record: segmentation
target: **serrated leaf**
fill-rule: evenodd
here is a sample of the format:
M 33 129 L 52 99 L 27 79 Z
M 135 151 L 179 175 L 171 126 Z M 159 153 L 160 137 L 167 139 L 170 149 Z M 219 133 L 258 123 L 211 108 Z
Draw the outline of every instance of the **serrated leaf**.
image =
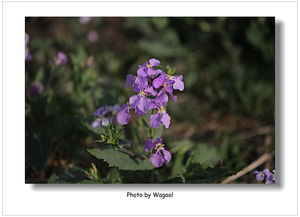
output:
M 116 167 L 120 169 L 121 170 L 149 170 L 153 169 L 153 167 L 150 162 L 149 160 L 141 160 L 133 156 L 131 156 L 120 149 L 115 150 L 111 148 L 102 149 L 98 148 L 99 149 L 87 149 L 88 152 L 92 155 L 98 159 L 104 160 L 108 163 L 110 167 Z
M 201 144 L 199 143 L 194 145 L 194 150 L 192 151 L 188 161 L 187 164 L 198 164 L 207 166 L 212 167 L 214 167 L 217 163 L 220 158 L 219 154 L 216 148 L 216 147 L 209 146 L 205 144 Z

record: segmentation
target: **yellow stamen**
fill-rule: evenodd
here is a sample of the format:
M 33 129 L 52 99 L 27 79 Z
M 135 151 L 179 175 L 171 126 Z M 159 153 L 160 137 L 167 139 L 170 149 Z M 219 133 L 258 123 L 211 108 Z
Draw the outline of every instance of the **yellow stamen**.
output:
M 150 64 L 146 64 L 146 68 L 147 66 L 148 68 L 152 66 L 148 65 Z
M 172 76 L 171 75 L 167 75 L 168 80 L 171 80 Z
M 167 85 L 165 81 L 163 84 L 163 87 L 166 87 Z
M 143 91 L 140 91 L 139 95 L 143 96 L 147 94 L 142 90 Z
M 163 106 L 160 106 L 159 111 L 158 109 L 159 113 L 163 113 L 165 110 Z
M 155 150 L 156 149 L 159 151 L 164 149 L 164 144 L 158 143 L 157 142 Z

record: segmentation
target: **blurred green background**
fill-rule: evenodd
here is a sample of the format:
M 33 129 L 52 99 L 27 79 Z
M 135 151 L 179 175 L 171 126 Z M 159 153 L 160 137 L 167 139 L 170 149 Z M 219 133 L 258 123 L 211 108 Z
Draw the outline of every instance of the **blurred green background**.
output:
M 173 161 L 168 167 L 154 171 L 155 175 L 160 170 L 171 177 L 184 170 L 187 163 L 224 167 L 228 168 L 232 173 L 236 173 L 265 153 L 274 151 L 275 65 L 275 19 L 270 17 L 232 18 L 220 17 L 216 18 L 194 17 L 132 17 L 128 18 L 118 17 L 95 18 L 84 24 L 78 17 L 66 18 L 27 17 L 25 21 L 26 31 L 30 38 L 28 47 L 33 60 L 26 62 L 26 163 L 25 183 L 45 183 L 51 176 L 63 174 L 71 168 L 87 169 L 96 160 L 86 153 L 86 148 L 95 146 L 95 137 L 81 124 L 81 117 L 92 114 L 94 110 L 103 105 L 123 104 L 133 92 L 125 87 L 126 74 L 135 73 L 139 65 L 151 58 L 159 59 L 163 66 L 169 65 L 184 76 L 185 90 L 176 94 L 179 100 L 169 104 L 168 109 L 172 119 L 170 128 L 165 130 L 163 136 L 169 149 L 173 154 Z M 126 180 L 126 174 L 111 175 L 116 172 L 108 169 L 104 162 L 97 161 L 95 165 L 114 182 L 122 182 L 122 177 Z M 55 66 L 55 56 L 60 50 L 68 56 L 68 64 Z M 235 183 L 256 183 L 255 177 L 249 173 L 236 180 Z M 45 87 L 39 95 L 33 95 L 29 91 L 33 84 L 41 84 Z M 274 169 L 274 158 L 261 165 L 260 169 Z M 151 182 L 153 176 L 142 174 L 136 178 L 141 182 Z

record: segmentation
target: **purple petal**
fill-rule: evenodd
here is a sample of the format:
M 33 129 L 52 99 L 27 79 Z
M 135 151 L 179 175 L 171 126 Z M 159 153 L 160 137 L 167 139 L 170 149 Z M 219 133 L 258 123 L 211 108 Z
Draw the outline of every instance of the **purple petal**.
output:
M 159 152 L 156 152 L 156 153 L 152 155 L 150 159 L 153 166 L 157 168 L 163 166 L 165 160 L 164 160 L 163 156 L 160 155 Z
M 103 126 L 107 126 L 109 123 L 110 122 L 108 118 L 104 118 L 100 119 L 101 121 L 101 125 Z
M 173 84 L 173 88 L 178 90 L 183 91 L 184 89 L 184 84 L 182 80 L 183 80 L 183 76 L 182 75 L 178 76 L 172 79 L 173 80 L 176 82 Z
M 126 87 L 128 88 L 132 85 L 134 81 L 134 77 L 133 74 L 128 74 L 126 78 Z
M 131 117 L 128 106 L 125 104 L 121 107 L 123 108 L 119 111 L 121 112 L 118 112 L 117 116 L 117 120 L 119 124 L 124 125 L 128 124 L 129 121 Z
M 173 88 L 171 86 L 167 86 L 163 88 L 167 91 L 165 92 L 168 92 L 169 93 L 173 101 L 176 102 L 177 101 L 177 97 L 173 95 Z
M 150 124 L 152 128 L 157 128 L 162 124 L 161 119 L 161 115 L 158 113 L 154 114 L 153 113 L 150 117 Z
M 156 144 L 152 141 L 153 140 L 147 139 L 144 144 L 144 150 L 147 152 L 151 151 L 151 149 L 155 148 Z
M 141 77 L 138 76 L 135 80 L 134 83 L 134 90 L 137 92 L 139 92 L 148 86 L 148 83 L 147 78 Z
M 167 101 L 168 103 L 168 95 L 164 92 L 166 91 L 160 91 L 154 101 L 158 104 L 164 106 Z
M 256 175 L 256 180 L 260 182 L 263 181 L 265 176 L 263 172 L 262 174 L 261 172 L 257 174 Z
M 141 77 L 147 77 L 148 75 L 146 69 L 144 67 L 140 67 L 137 71 L 138 76 Z
M 254 176 L 255 175 L 259 173 L 261 171 L 256 170 L 254 171 L 253 172 Z
M 274 184 L 274 182 L 270 180 L 266 180 L 265 184 Z
M 162 138 L 158 138 L 155 140 L 155 144 L 159 144 L 158 143 L 162 144 L 163 143 L 163 139 Z
M 137 95 L 134 95 L 130 97 L 129 102 L 130 106 L 134 109 L 136 108 L 139 103 L 140 99 L 141 98 Z
M 148 68 L 147 70 L 147 74 L 150 76 L 156 76 L 159 72 L 159 71 L 152 68 Z
M 264 169 L 263 171 L 266 176 L 266 179 L 272 181 L 274 176 L 272 172 L 269 171 L 269 169 Z
M 150 59 L 149 62 L 150 66 L 156 66 L 160 64 L 160 61 L 154 58 Z
M 170 162 L 172 157 L 170 152 L 164 149 L 162 151 L 163 157 L 166 163 L 169 163 Z
M 119 112 L 121 110 L 121 106 L 118 104 L 117 104 L 113 106 L 112 111 L 117 112 Z
M 170 123 L 170 119 L 171 119 L 167 112 L 164 112 L 162 115 L 161 121 L 166 128 L 169 128 Z
M 145 113 L 147 113 L 147 110 L 148 112 L 150 106 L 150 102 L 149 99 L 145 98 L 147 97 L 139 96 L 140 98 L 139 103 L 137 105 L 138 109 L 141 111 Z
M 40 96 L 44 90 L 44 85 L 41 83 L 33 83 L 29 89 L 29 93 L 34 96 Z
M 107 114 L 109 112 L 110 112 L 107 106 L 103 106 L 105 107 L 101 107 L 96 110 L 93 114 L 93 115 L 98 117 L 99 116 L 103 116 Z
M 158 109 L 161 107 L 159 105 L 156 101 L 156 99 L 153 99 L 150 101 L 149 110 L 154 109 Z
M 147 114 L 146 113 L 142 111 L 139 110 L 138 107 L 134 109 L 135 114 L 139 116 L 143 116 Z
M 150 87 L 145 88 L 144 92 L 153 96 L 156 96 L 157 92 L 156 94 L 156 91 L 154 91 L 153 87 L 150 86 Z
M 91 17 L 80 17 L 79 20 L 80 23 L 83 24 L 87 24 L 93 20 L 95 18 Z
M 66 54 L 60 51 L 60 52 L 57 53 L 55 63 L 57 66 L 60 65 L 66 64 L 68 62 L 68 58 Z
M 91 128 L 96 128 L 101 126 L 101 122 L 100 119 L 96 119 L 96 120 L 92 122 L 91 126 L 93 127 Z
M 166 80 L 164 75 L 162 73 L 161 75 L 154 79 L 152 85 L 154 86 L 152 87 L 159 88 L 163 85 L 163 84 L 165 81 Z

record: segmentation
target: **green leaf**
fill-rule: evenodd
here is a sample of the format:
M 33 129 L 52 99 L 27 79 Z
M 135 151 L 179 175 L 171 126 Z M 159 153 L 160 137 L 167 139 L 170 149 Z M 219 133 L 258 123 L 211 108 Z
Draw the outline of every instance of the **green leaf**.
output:
M 194 148 L 190 155 L 189 159 L 187 163 L 188 164 L 197 164 L 213 167 L 216 165 L 220 158 L 219 154 L 216 148 L 216 147 L 211 146 L 204 144 L 198 143 L 194 145 Z
M 73 167 L 68 170 L 63 174 L 59 176 L 55 175 L 55 174 L 51 176 L 48 180 L 48 183 L 76 183 L 81 182 L 88 179 L 86 178 L 88 177 L 84 176 L 84 170 L 81 168 L 77 167 Z
M 178 174 L 178 175 L 172 178 L 166 180 L 162 183 L 195 183 L 199 184 L 208 183 L 218 183 L 224 178 L 232 174 L 228 169 L 224 168 L 208 168 L 204 169 L 204 168 L 196 164 L 194 164 L 189 166 L 186 173 L 182 174 Z
M 222 179 L 232 174 L 228 169 L 224 168 L 208 168 L 204 170 L 195 168 L 197 169 L 192 169 L 187 173 L 189 174 L 185 174 L 185 183 L 215 183 L 219 182 Z
M 92 155 L 98 159 L 104 160 L 108 163 L 110 167 L 116 167 L 120 169 L 121 170 L 149 170 L 153 169 L 153 167 L 150 162 L 149 160 L 141 160 L 134 156 L 132 156 L 126 153 L 121 149 L 117 149 L 115 150 L 111 148 L 102 149 L 98 148 L 99 149 L 87 149 L 88 152 Z
M 119 172 L 117 168 L 111 168 L 111 169 L 107 174 L 104 180 L 107 183 L 122 183 L 122 180 Z

